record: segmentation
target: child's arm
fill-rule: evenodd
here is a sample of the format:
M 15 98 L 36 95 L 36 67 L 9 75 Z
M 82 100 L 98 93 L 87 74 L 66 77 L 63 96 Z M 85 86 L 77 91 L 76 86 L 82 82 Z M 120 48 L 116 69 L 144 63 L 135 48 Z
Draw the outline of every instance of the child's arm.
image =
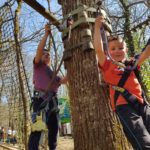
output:
M 39 63 L 40 59 L 41 60 L 43 53 L 44 48 L 46 44 L 47 39 L 50 33 L 50 28 L 48 24 L 46 24 L 45 27 L 45 33 L 40 42 L 38 46 L 35 58 L 34 62 L 37 63 Z
M 138 60 L 138 65 L 142 65 L 142 64 L 146 59 L 150 57 L 150 38 L 145 49 L 141 54 Z
M 95 21 L 94 32 L 94 45 L 98 60 L 98 61 L 102 67 L 102 65 L 103 65 L 105 60 L 105 56 L 103 48 L 102 37 L 101 39 L 100 29 L 102 26 L 104 21 L 103 17 L 99 16 L 98 16 Z

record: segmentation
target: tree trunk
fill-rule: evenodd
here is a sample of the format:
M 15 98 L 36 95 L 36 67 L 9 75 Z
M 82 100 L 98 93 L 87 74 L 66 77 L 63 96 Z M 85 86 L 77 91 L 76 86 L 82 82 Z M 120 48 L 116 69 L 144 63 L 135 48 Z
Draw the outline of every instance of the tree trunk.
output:
M 132 57 L 135 55 L 134 41 L 133 38 L 131 31 L 131 27 L 130 23 L 131 25 L 130 18 L 130 11 L 127 5 L 127 1 L 121 0 L 120 1 L 123 7 L 124 11 L 125 20 L 124 27 L 124 33 L 128 46 L 130 50 L 129 52 Z
M 23 116 L 24 114 L 23 123 L 23 134 L 24 132 L 23 139 L 25 150 L 29 149 L 28 148 L 28 134 L 30 130 L 29 123 L 30 125 L 30 120 L 28 98 L 30 98 L 28 94 L 29 94 L 29 89 L 26 88 L 28 84 L 27 85 L 27 80 L 25 72 L 24 63 L 23 65 L 23 60 L 21 52 L 21 47 L 19 41 L 18 42 L 19 36 L 19 23 L 18 18 L 21 7 L 22 1 L 18 1 L 18 6 L 15 12 L 14 29 L 14 35 L 16 50 L 15 48 L 16 56 L 16 60 L 18 76 L 19 84 L 20 100 L 20 104 L 23 104 L 23 112 L 24 110 Z
M 73 131 L 75 150 L 125 150 L 129 149 L 128 144 L 123 133 L 119 124 L 112 112 L 109 105 L 107 87 L 105 86 L 100 86 L 99 83 L 98 69 L 94 50 L 84 51 L 80 45 L 78 48 L 75 48 L 70 59 L 65 61 L 65 65 L 66 67 L 69 80 L 69 91 L 71 103 L 71 107 L 73 126 Z M 62 3 L 63 14 L 64 16 L 68 14 L 73 10 L 78 8 L 79 4 L 91 5 L 94 2 L 91 0 L 77 0 L 79 1 L 71 0 L 63 0 L 58 2 Z M 70 41 L 64 41 L 64 47 L 72 47 L 76 45 L 82 41 L 84 41 L 81 36 L 81 32 L 83 28 L 79 26 L 72 30 Z M 92 30 L 93 34 L 93 25 L 91 24 L 88 28 Z

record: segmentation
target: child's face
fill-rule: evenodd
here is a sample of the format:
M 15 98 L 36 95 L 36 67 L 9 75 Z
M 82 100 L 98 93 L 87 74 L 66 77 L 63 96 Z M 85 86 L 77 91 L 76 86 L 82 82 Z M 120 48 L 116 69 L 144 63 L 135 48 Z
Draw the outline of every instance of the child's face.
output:
M 42 62 L 46 64 L 49 64 L 50 62 L 50 54 L 48 52 L 44 52 L 42 56 Z
M 109 51 L 112 58 L 116 61 L 124 61 L 125 59 L 125 55 L 126 57 L 127 50 L 125 42 L 121 39 L 116 39 L 118 40 L 109 41 L 108 48 L 109 46 Z

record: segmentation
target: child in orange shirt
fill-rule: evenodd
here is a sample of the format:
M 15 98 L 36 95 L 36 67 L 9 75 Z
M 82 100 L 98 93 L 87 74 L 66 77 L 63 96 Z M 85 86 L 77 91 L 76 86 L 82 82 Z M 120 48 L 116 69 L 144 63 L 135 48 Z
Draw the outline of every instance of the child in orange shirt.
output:
M 142 96 L 142 91 L 141 86 L 135 74 L 134 70 L 130 71 L 127 78 L 122 86 L 121 91 L 123 88 L 124 94 L 120 93 L 116 94 L 117 90 L 117 89 L 113 87 L 118 87 L 119 84 L 120 86 L 120 80 L 122 80 L 122 76 L 124 76 L 126 69 L 120 67 L 114 63 L 113 62 L 110 58 L 108 58 L 104 51 L 101 35 L 100 29 L 103 27 L 104 21 L 103 17 L 99 16 L 96 19 L 95 23 L 94 34 L 94 45 L 96 52 L 100 68 L 104 77 L 105 82 L 109 84 L 112 109 L 116 112 L 122 124 L 125 134 L 135 150 L 145 150 L 150 149 L 150 109 L 149 105 L 145 102 Z M 126 59 L 127 49 L 125 41 L 121 38 L 117 36 L 118 37 L 108 38 L 108 48 L 111 58 L 117 62 L 125 63 L 126 61 L 127 63 Z M 137 67 L 135 68 L 139 68 L 144 61 L 148 58 L 150 57 L 150 39 L 144 51 L 142 52 L 137 61 Z

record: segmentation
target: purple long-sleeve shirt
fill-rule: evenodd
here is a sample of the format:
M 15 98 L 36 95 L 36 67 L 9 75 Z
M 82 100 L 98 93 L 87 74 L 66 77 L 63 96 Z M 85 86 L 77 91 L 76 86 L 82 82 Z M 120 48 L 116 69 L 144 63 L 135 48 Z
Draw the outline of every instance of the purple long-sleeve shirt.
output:
M 54 72 L 50 69 L 50 67 L 45 64 L 41 62 L 40 62 L 37 64 L 33 63 L 34 70 L 33 75 L 33 79 L 34 87 L 35 89 L 45 91 L 47 88 L 49 83 L 51 82 L 52 78 Z M 57 92 L 60 85 L 60 79 L 62 79 L 58 76 L 56 76 L 52 83 L 50 88 L 49 91 L 53 92 Z

